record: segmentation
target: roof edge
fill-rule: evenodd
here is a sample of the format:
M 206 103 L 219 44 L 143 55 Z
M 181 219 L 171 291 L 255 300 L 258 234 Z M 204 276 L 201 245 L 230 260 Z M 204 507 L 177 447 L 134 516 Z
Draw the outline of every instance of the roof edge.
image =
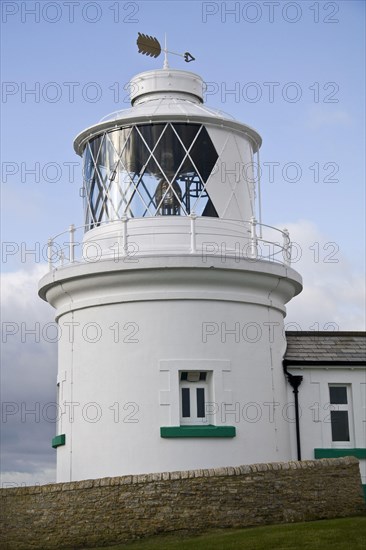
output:
M 334 337 L 343 336 L 351 336 L 366 337 L 366 331 L 286 331 L 286 336 L 311 336 L 315 337 L 322 336 Z
M 330 359 L 324 360 L 305 360 L 307 359 L 299 360 L 293 360 L 284 358 L 283 365 L 287 367 L 306 366 L 340 366 L 344 367 L 357 366 L 366 366 L 366 360 L 328 360 Z

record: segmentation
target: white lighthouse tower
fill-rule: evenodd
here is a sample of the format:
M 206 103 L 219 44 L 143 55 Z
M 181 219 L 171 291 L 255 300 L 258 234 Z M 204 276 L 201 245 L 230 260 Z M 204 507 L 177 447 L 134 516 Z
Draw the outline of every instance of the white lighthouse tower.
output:
M 72 225 L 68 236 L 49 241 L 50 272 L 40 281 L 40 296 L 55 308 L 60 330 L 57 386 L 59 411 L 57 434 L 52 443 L 57 450 L 57 482 L 119 475 L 240 465 L 291 459 L 290 430 L 294 429 L 286 414 L 286 381 L 281 364 L 286 346 L 284 331 L 285 304 L 302 289 L 300 275 L 290 267 L 288 234 L 257 222 L 257 193 L 253 167 L 262 139 L 254 129 L 203 105 L 203 81 L 198 74 L 167 68 L 140 73 L 131 80 L 131 108 L 113 114 L 79 134 L 74 143 L 76 153 L 82 157 L 85 225 L 80 238 Z

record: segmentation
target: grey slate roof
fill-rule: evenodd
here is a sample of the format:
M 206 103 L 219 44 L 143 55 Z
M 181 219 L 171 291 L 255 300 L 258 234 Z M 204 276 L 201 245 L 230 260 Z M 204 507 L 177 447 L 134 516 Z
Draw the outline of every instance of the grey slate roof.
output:
M 286 331 L 287 345 L 284 361 L 286 365 L 306 364 L 317 365 L 333 364 L 339 366 L 344 364 L 346 366 L 366 364 L 366 332 L 321 331 L 317 332 L 313 331 Z

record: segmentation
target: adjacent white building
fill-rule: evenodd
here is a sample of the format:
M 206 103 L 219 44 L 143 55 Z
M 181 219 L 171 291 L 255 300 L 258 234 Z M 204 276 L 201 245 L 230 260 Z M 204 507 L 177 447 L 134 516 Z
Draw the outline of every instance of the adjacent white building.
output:
M 338 457 L 351 455 L 359 458 L 363 486 L 366 495 L 366 332 L 309 332 L 287 332 L 287 347 L 284 363 L 286 370 L 292 375 L 302 378 L 298 387 L 299 417 L 299 439 L 301 458 L 305 459 Z M 292 455 L 296 456 L 298 450 L 294 415 L 292 415 L 293 428 L 291 432 L 292 446 Z M 293 395 L 289 384 L 288 401 L 293 402 Z

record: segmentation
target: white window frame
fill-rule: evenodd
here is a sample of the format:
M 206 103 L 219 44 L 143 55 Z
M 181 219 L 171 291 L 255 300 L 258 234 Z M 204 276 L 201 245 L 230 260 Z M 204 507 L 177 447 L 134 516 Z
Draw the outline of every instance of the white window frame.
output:
M 198 417 L 197 412 L 197 389 L 201 388 L 204 389 L 204 398 L 205 404 L 210 401 L 210 395 L 212 372 L 206 371 L 191 370 L 189 371 L 179 371 L 179 387 L 180 409 L 180 425 L 195 425 L 208 424 L 208 420 L 205 406 L 205 417 Z M 184 388 L 189 389 L 190 401 L 190 417 L 183 417 L 183 406 L 182 389 Z M 206 372 L 206 380 L 199 380 L 195 381 L 185 380 L 181 380 L 181 376 L 182 372 L 195 373 L 199 374 L 201 372 Z

